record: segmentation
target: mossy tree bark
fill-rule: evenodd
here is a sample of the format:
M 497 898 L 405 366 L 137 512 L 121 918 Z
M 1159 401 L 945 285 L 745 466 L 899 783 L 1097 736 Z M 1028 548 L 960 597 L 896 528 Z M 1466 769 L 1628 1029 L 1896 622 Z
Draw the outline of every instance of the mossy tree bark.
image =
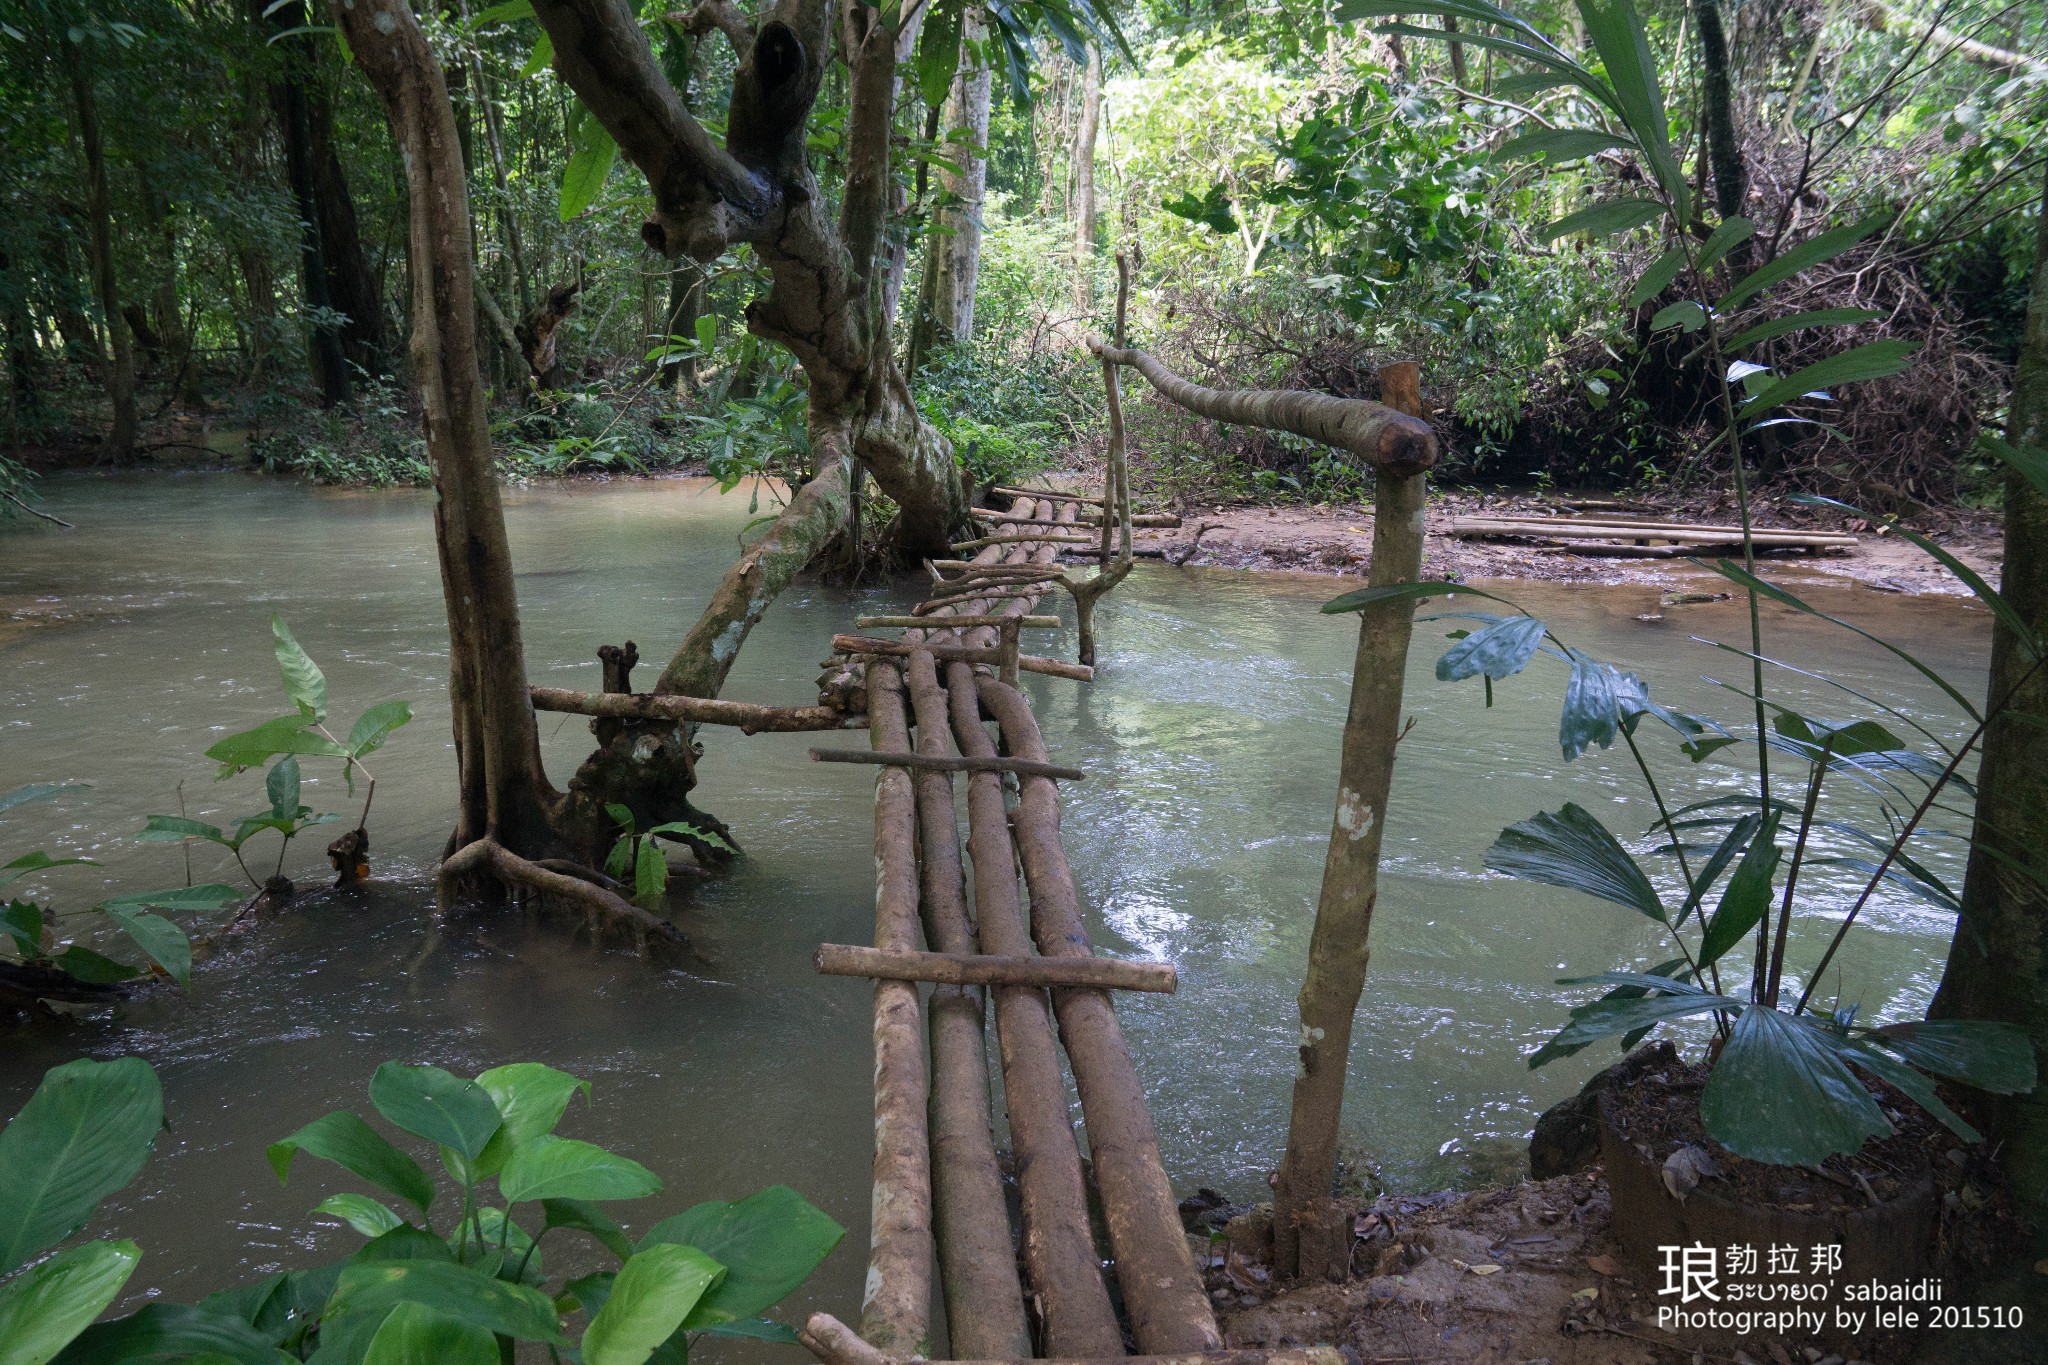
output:
M 2023 1025 L 2032 1035 L 2043 1076 L 2048 1078 L 2048 669 L 2039 668 L 2012 630 L 1994 622 L 1989 699 L 1995 711 L 1983 740 L 1973 847 L 1964 884 L 1961 913 L 1933 1015 L 2000 1020 Z M 2014 470 L 2005 484 L 2005 555 L 2001 593 L 2038 637 L 2048 635 L 2048 496 Z M 2048 452 L 2048 191 L 2044 193 L 2029 305 L 2006 436 L 2014 446 Z M 1992 1136 L 2001 1143 L 2006 1171 L 2042 1235 L 2048 1238 L 2048 1083 L 2029 1094 L 1992 1100 Z

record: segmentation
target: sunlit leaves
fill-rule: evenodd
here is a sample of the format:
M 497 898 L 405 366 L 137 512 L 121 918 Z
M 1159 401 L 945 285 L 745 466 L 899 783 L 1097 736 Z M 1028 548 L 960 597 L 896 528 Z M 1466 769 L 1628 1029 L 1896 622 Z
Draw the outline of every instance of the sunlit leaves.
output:
M 599 120 L 583 110 L 572 133 L 574 150 L 563 172 L 558 201 L 558 217 L 565 224 L 581 215 L 595 203 L 617 158 L 619 147 Z

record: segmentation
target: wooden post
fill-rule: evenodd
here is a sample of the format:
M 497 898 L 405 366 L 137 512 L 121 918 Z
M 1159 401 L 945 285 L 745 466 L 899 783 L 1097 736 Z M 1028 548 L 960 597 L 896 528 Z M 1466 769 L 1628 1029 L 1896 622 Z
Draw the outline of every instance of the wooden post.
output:
M 1018 677 L 1020 644 L 1020 624 L 1022 617 L 1007 617 L 999 625 L 1000 676 L 1005 683 L 1015 686 Z
M 1404 600 L 1368 607 L 1361 615 L 1350 703 L 1344 730 L 1339 789 L 1305 978 L 1298 999 L 1301 1023 L 1288 1144 L 1276 1186 L 1274 1231 L 1277 1268 L 1285 1275 L 1342 1278 L 1341 1258 L 1321 1251 L 1337 1240 L 1324 1234 L 1337 1217 L 1333 1196 L 1338 1138 L 1353 1018 L 1366 976 L 1386 808 L 1400 726 L 1404 676 L 1412 628 L 1413 602 Z M 1377 476 L 1369 583 L 1377 586 L 1416 581 L 1420 573 L 1426 476 L 1422 472 L 1400 473 L 1381 465 Z M 1380 371 L 1383 403 L 1409 416 L 1421 416 L 1419 366 L 1401 361 Z

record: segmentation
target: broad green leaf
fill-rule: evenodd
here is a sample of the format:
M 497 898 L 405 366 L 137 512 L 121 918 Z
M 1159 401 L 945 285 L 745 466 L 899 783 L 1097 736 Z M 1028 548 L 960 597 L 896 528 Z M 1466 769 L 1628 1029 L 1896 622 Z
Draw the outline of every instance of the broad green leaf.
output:
M 231 776 L 248 768 L 262 766 L 275 757 L 285 754 L 346 757 L 346 749 L 312 729 L 304 716 L 295 714 L 276 718 L 252 729 L 222 739 L 206 750 L 206 756 L 223 765 L 222 777 Z
M 1878 722 L 1871 720 L 1837 723 L 1804 717 L 1790 711 L 1781 711 L 1773 718 L 1773 728 L 1780 734 L 1812 749 L 1817 754 L 1825 745 L 1833 755 L 1840 757 L 1882 753 L 1905 749 L 1905 743 Z
M 687 836 L 736 854 L 738 850 L 727 840 L 715 831 L 704 828 L 687 821 L 668 821 L 653 826 L 642 833 L 650 839 L 660 836 Z
M 662 1182 L 643 1165 L 587 1142 L 544 1134 L 518 1147 L 509 1157 L 499 1178 L 501 1195 L 509 1202 L 549 1199 L 618 1200 L 642 1197 L 660 1191 Z
M 190 942 L 182 929 L 162 916 L 124 909 L 112 909 L 107 912 L 133 942 L 183 989 L 190 989 L 191 953 Z
M 610 1294 L 617 1273 L 612 1271 L 600 1271 L 571 1280 L 564 1284 L 564 1298 L 574 1301 L 574 1307 L 564 1306 L 564 1311 L 574 1311 L 579 1308 L 592 1318 L 601 1311 Z
M 1631 292 L 1629 302 L 1631 307 L 1638 307 L 1661 294 L 1672 282 L 1686 265 L 1685 251 L 1682 246 L 1672 246 L 1646 269 Z
M 1868 1089 L 1822 1035 L 1824 1027 L 1773 1009 L 1755 1005 L 1743 1010 L 1712 1071 L 1699 1105 L 1706 1134 L 1740 1156 L 1775 1165 L 1817 1165 L 1830 1155 L 1855 1153 L 1869 1138 L 1889 1135 L 1893 1130 Z
M 135 979 L 144 974 L 141 970 L 113 960 L 81 945 L 73 944 L 52 960 L 55 965 L 76 979 L 89 984 L 111 984 Z
M 1771 383 L 1742 404 L 1739 415 L 1746 419 L 1757 417 L 1786 403 L 1824 390 L 1832 385 L 1864 381 L 1897 373 L 1907 367 L 1909 357 L 1919 346 L 1918 342 L 1901 339 L 1887 339 L 1867 343 L 1824 359 Z
M 1511 100 L 1521 100 L 1571 82 L 1570 77 L 1559 71 L 1551 70 L 1528 73 L 1518 73 L 1496 79 L 1493 84 L 1494 93 L 1499 97 Z
M 144 1362 L 234 1362 L 238 1365 L 281 1365 L 277 1349 L 270 1339 L 244 1319 L 223 1308 L 162 1302 L 149 1304 L 132 1315 L 88 1327 L 57 1359 L 57 1365 L 140 1365 Z
M 1659 1023 L 1714 1011 L 1732 1011 L 1742 1008 L 1742 1002 L 1729 997 L 1693 992 L 1648 994 L 1634 998 L 1610 996 L 1572 1010 L 1572 1020 L 1529 1059 L 1531 1069 L 1606 1038 L 1652 1027 Z M 1663 985 L 1668 993 L 1671 982 Z
M 64 1251 L 0 1286 L 0 1360 L 10 1365 L 44 1365 L 81 1334 L 118 1295 L 142 1256 L 133 1241 L 94 1241 Z
M 1917 1067 L 1995 1094 L 2027 1093 L 2033 1089 L 2037 1079 L 2034 1053 L 2025 1031 L 2018 1026 L 2001 1022 L 1974 1020 L 1921 1020 L 1885 1025 L 1873 1031 L 1873 1040 Z
M 1515 616 L 1502 619 L 1473 632 L 1447 650 L 1436 664 L 1436 677 L 1443 681 L 1459 681 L 1477 674 L 1498 681 L 1519 673 L 1534 655 L 1544 636 L 1546 627 L 1542 621 L 1527 616 Z
M 656 1224 L 641 1242 L 642 1251 L 654 1244 L 675 1243 L 695 1247 L 725 1267 L 728 1273 L 686 1322 L 691 1329 L 757 1316 L 796 1288 L 844 1237 L 844 1229 L 788 1186 L 770 1186 L 739 1202 L 706 1202 Z
M 139 842 L 180 842 L 189 838 L 196 838 L 225 845 L 228 841 L 220 827 L 195 820 L 164 815 L 152 815 L 147 818 L 145 829 L 133 837 Z
M 682 1325 L 709 1289 L 726 1273 L 723 1267 L 700 1250 L 688 1245 L 656 1244 L 635 1253 L 618 1272 L 603 1307 L 592 1317 L 581 1344 L 585 1365 L 640 1365 Z
M 504 0 L 477 13 L 472 20 L 472 28 L 480 28 L 489 24 L 514 22 L 521 19 L 531 19 L 536 17 L 530 0 Z
M 1702 247 L 1696 268 L 1704 273 L 1720 262 L 1733 248 L 1754 236 L 1754 224 L 1746 218 L 1736 215 L 1725 220 L 1714 229 Z
M 1769 583 L 1730 560 L 1715 560 L 1710 567 L 1737 585 L 1800 611 L 1828 621 L 1866 639 L 1890 652 L 1935 684 L 1973 720 L 1982 720 L 1978 710 L 1971 700 L 1937 671 L 1909 652 L 1854 624 L 1820 611 L 1789 591 Z
M 265 1156 L 284 1184 L 294 1157 L 301 1150 L 338 1165 L 411 1203 L 425 1213 L 434 1201 L 434 1184 L 413 1159 L 398 1149 L 355 1114 L 337 1110 L 305 1126 L 293 1134 L 269 1146 Z
M 586 112 L 577 133 L 575 149 L 563 173 L 558 200 L 558 218 L 565 224 L 586 211 L 598 198 L 617 156 L 617 144 L 596 117 Z
M 1539 231 L 1539 239 L 1546 242 L 1582 232 L 1597 240 L 1646 225 L 1662 218 L 1666 212 L 1663 205 L 1653 200 L 1625 197 L 1593 204 L 1545 225 Z
M 348 1264 L 396 1261 L 432 1261 L 453 1264 L 457 1259 L 454 1250 L 447 1241 L 429 1231 L 408 1223 L 402 1223 L 372 1238 L 349 1259 Z
M 275 642 L 275 653 L 287 695 L 310 723 L 325 721 L 327 708 L 327 682 L 321 670 L 298 644 L 281 616 L 273 614 L 272 626 Z
M 61 795 L 90 789 L 87 784 L 59 784 L 33 783 L 16 788 L 0 795 L 0 813 L 28 803 L 51 799 Z
M 500 1358 L 496 1340 L 488 1328 L 443 1314 L 421 1302 L 400 1303 L 380 1325 L 364 1357 L 364 1365 L 498 1365 Z
M 309 1212 L 338 1218 L 366 1238 L 375 1238 L 389 1232 L 405 1221 L 382 1202 L 368 1196 L 354 1193 L 343 1193 L 329 1196 Z
M 1775 318 L 1748 329 L 1725 341 L 1723 347 L 1724 353 L 1733 354 L 1747 346 L 1800 330 L 1811 328 L 1850 325 L 1879 318 L 1884 315 L 1881 310 L 1854 308 L 1831 308 L 1807 311 Z
M 1706 314 L 1701 305 L 1692 300 L 1679 300 L 1658 311 L 1651 320 L 1651 330 L 1658 331 L 1679 328 L 1686 333 L 1696 331 L 1706 323 Z
M 1730 311 L 1747 299 L 1780 282 L 1846 251 L 1884 226 L 1889 218 L 1881 215 L 1868 218 L 1856 224 L 1824 232 L 1749 273 L 1717 301 L 1716 307 L 1723 313 Z
M 1702 969 L 1715 962 L 1748 936 L 1769 909 L 1773 894 L 1772 880 L 1782 853 L 1775 844 L 1778 814 L 1774 811 L 1751 841 L 1728 883 L 1706 931 L 1697 959 Z
M 53 858 L 40 849 L 17 857 L 0 868 L 0 886 L 4 886 L 25 875 L 55 867 L 78 865 L 98 866 L 99 864 L 89 859 L 67 858 L 63 859 Z
M 439 1260 L 407 1259 L 352 1263 L 343 1270 L 322 1315 L 323 1323 L 340 1317 L 381 1315 L 402 1303 L 419 1303 L 458 1321 L 513 1338 L 565 1344 L 554 1308 L 546 1296 L 531 1288 L 491 1278 L 470 1267 Z
M 918 91 L 927 106 L 935 110 L 943 106 L 961 60 L 962 0 L 940 0 L 930 7 L 918 37 L 915 58 L 915 72 Z
M 544 1281 L 543 1261 L 534 1239 L 516 1220 L 508 1220 L 504 1210 L 486 1204 L 477 1211 L 485 1245 L 505 1248 L 506 1279 L 512 1278 L 510 1271 L 518 1268 L 521 1262 L 525 1262 L 524 1282 L 538 1286 Z
M 527 60 L 522 66 L 520 74 L 522 79 L 528 79 L 553 65 L 554 54 L 550 35 L 544 29 L 538 36 Z
M 376 750 L 392 732 L 406 724 L 413 718 L 409 701 L 397 700 L 377 704 L 365 711 L 352 728 L 344 746 L 350 755 L 359 759 Z
M 588 1099 L 590 1084 L 541 1063 L 516 1063 L 489 1069 L 477 1076 L 477 1083 L 490 1096 L 501 1117 L 501 1125 L 474 1164 L 477 1176 L 496 1176 L 514 1148 L 553 1131 L 578 1087 Z
M 1503 143 L 1492 151 L 1492 159 L 1504 161 L 1529 156 L 1544 156 L 1554 165 L 1582 159 L 1616 147 L 1631 147 L 1636 145 L 1625 136 L 1593 129 L 1560 128 L 1538 130 L 1520 135 Z
M 370 1086 L 371 1101 L 384 1118 L 407 1132 L 449 1148 L 472 1161 L 479 1156 L 502 1121 L 490 1094 L 477 1084 L 435 1066 L 407 1066 L 388 1060 L 374 1072 Z
M 34 903 L 20 900 L 13 900 L 0 907 L 0 930 L 12 937 L 23 961 L 39 957 L 45 920 L 42 907 Z
M 668 879 L 668 869 L 665 856 L 660 848 L 650 836 L 640 839 L 635 865 L 635 900 L 645 908 L 657 910 L 665 893 Z
M 1634 910 L 1661 924 L 1666 922 L 1665 910 L 1652 884 L 1633 858 L 1595 816 L 1573 802 L 1554 813 L 1546 812 L 1506 828 L 1485 855 L 1485 867 L 1507 875 L 1582 892 Z
M 270 808 L 272 816 L 286 820 L 295 819 L 300 807 L 301 771 L 296 757 L 287 755 L 272 766 L 266 777 L 266 794 L 271 804 Z
M 633 1246 L 619 1225 L 594 1204 L 585 1200 L 565 1198 L 547 1198 L 542 1200 L 545 1221 L 543 1230 L 562 1228 L 588 1232 L 622 1261 L 632 1254 Z
M 175 912 L 218 909 L 224 904 L 241 901 L 245 890 L 226 884 L 214 883 L 141 892 L 125 893 L 100 901 L 95 908 L 110 913 L 143 909 L 157 909 Z
M 1820 1034 L 1851 1064 L 1895 1086 L 1966 1142 L 1981 1142 L 1982 1135 L 1947 1106 L 1940 1097 L 1932 1081 L 1916 1069 L 1860 1039 L 1840 1037 L 1829 1030 Z
M 1489 592 L 1454 582 L 1419 581 L 1358 589 L 1342 595 L 1324 604 L 1320 610 L 1324 614 L 1341 614 L 1360 610 L 1386 602 L 1425 599 L 1436 596 L 1465 595 L 1482 597 L 1511 606 L 1516 605 L 1509 600 Z
M 1568 651 L 1571 665 L 1561 710 L 1559 740 L 1564 760 L 1572 761 L 1593 745 L 1605 748 L 1613 743 L 1621 723 L 1630 716 L 1649 709 L 1647 688 L 1638 676 L 1574 651 Z
M 163 1119 L 161 1088 L 154 1070 L 141 1058 L 127 1057 L 105 1062 L 81 1059 L 49 1069 L 29 1100 L 0 1135 L 0 1275 L 15 1269 L 80 1228 L 103 1198 L 125 1186 L 144 1165 Z

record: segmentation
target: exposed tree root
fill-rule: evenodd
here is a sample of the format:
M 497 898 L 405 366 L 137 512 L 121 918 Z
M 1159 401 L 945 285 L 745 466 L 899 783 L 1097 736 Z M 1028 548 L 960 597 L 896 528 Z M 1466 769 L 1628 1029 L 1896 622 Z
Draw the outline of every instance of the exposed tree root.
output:
M 630 942 L 644 957 L 665 948 L 687 954 L 689 941 L 674 925 L 589 879 L 587 869 L 573 875 L 511 853 L 492 837 L 475 840 L 443 861 L 438 873 L 438 893 L 444 904 L 454 898 L 464 881 L 486 874 L 508 885 L 531 890 L 581 910 L 595 940 L 618 939 Z

